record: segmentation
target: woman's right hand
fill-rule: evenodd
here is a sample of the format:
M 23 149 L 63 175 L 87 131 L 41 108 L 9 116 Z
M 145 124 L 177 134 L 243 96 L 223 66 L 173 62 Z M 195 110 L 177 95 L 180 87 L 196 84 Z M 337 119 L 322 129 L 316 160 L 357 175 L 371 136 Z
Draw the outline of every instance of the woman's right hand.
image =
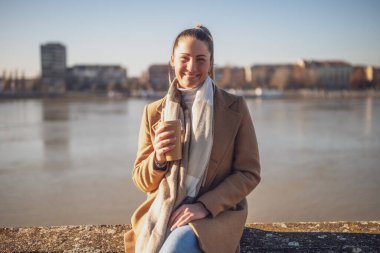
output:
M 164 126 L 159 127 L 155 132 L 155 137 L 153 145 L 154 146 L 155 154 L 155 160 L 160 164 L 165 163 L 166 161 L 165 153 L 169 151 L 174 149 L 175 145 L 174 144 L 176 138 L 173 130 L 169 130 Z

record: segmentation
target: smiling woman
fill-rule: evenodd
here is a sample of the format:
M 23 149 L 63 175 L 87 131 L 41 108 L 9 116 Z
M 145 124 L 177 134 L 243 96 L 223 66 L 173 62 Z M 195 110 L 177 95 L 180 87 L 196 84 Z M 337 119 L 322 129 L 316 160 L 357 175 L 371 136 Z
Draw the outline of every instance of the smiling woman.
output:
M 170 63 L 176 77 L 171 81 L 167 96 L 146 106 L 143 115 L 140 131 L 138 152 L 133 172 L 133 181 L 140 190 L 147 193 L 147 199 L 135 212 L 132 217 L 132 229 L 124 235 L 125 252 L 151 253 L 190 252 L 224 253 L 239 252 L 239 242 L 242 235 L 248 211 L 246 197 L 260 182 L 260 166 L 258 148 L 254 129 L 247 106 L 243 98 L 232 95 L 218 88 L 213 81 L 214 48 L 213 39 L 208 29 L 203 26 L 196 27 L 182 31 L 174 41 Z M 174 149 L 179 144 L 183 153 L 180 160 L 169 161 L 167 153 Z M 181 136 L 176 137 L 175 132 L 167 127 L 167 120 L 179 122 Z

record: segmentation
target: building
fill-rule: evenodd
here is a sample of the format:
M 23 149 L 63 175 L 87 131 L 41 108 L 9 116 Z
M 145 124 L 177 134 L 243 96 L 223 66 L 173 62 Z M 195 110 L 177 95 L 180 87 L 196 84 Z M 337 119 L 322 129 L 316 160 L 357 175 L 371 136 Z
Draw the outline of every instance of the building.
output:
M 246 71 L 244 68 L 240 67 L 235 67 L 228 66 L 224 67 L 221 67 L 215 68 L 215 76 L 214 78 L 216 83 L 219 87 L 224 88 L 241 89 L 245 87 L 247 83 L 246 78 Z
M 362 89 L 371 88 L 372 84 L 373 76 L 373 68 L 370 66 L 353 66 L 351 74 L 350 83 L 350 88 L 356 90 Z
M 373 77 L 371 82 L 372 82 L 373 87 L 376 89 L 380 89 L 380 68 L 373 68 L 372 71 L 372 77 Z
M 298 62 L 299 66 L 303 68 L 305 72 L 305 84 L 307 88 L 330 89 L 349 89 L 352 70 L 352 66 L 348 63 L 343 61 L 325 61 L 303 60 L 303 59 Z
M 255 65 L 251 67 L 250 75 L 250 79 L 251 85 L 254 88 L 260 87 L 261 88 L 267 88 L 269 85 L 271 78 L 272 74 L 273 76 L 274 69 L 272 65 Z
M 65 92 L 66 88 L 65 82 L 66 74 L 66 49 L 64 45 L 57 43 L 48 43 L 40 46 L 41 56 L 41 68 L 42 72 L 41 75 L 41 79 L 42 91 L 49 93 L 61 93 Z
M 169 68 L 168 64 L 154 64 L 156 65 L 151 65 L 148 69 L 148 82 L 151 88 L 155 91 L 165 91 L 168 89 L 169 85 L 169 79 L 168 75 L 169 71 Z M 173 78 L 174 78 L 175 74 L 171 73 Z
M 67 69 L 67 84 L 68 90 L 72 90 L 81 91 L 85 90 L 98 91 L 103 91 L 113 89 L 119 90 L 127 87 L 127 70 L 121 66 L 117 65 L 75 65 Z
M 268 89 L 277 89 L 281 90 L 288 89 L 295 89 L 304 87 L 304 72 L 302 68 L 297 65 L 293 64 L 262 64 L 258 65 L 253 65 L 250 69 L 250 81 L 252 89 L 258 87 Z

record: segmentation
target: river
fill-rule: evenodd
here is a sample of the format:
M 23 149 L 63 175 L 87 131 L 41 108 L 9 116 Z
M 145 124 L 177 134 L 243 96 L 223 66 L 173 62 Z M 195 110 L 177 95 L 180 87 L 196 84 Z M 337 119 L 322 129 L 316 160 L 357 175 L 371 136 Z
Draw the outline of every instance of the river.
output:
M 0 100 L 0 226 L 29 226 L 130 223 L 131 213 L 146 197 L 132 184 L 131 175 L 137 148 L 137 139 L 143 108 L 150 100 L 132 98 L 117 100 L 98 98 L 75 99 L 71 98 Z M 380 214 L 380 128 L 380 97 L 356 98 L 247 99 L 258 137 L 262 168 L 262 180 L 258 187 L 248 196 L 249 208 L 248 222 L 363 220 L 380 220 Z

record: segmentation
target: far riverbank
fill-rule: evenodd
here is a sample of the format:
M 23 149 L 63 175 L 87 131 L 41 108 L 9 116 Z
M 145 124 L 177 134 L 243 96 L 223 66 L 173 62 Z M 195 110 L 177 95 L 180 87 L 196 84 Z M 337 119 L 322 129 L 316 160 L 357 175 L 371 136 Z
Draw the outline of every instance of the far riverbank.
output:
M 284 98 L 284 99 L 301 98 L 355 98 L 376 97 L 380 97 L 380 90 L 312 90 L 308 89 L 290 90 L 281 91 L 277 90 L 265 90 L 259 94 L 254 90 L 239 90 L 229 89 L 228 92 L 248 98 L 277 99 Z M 65 93 L 50 93 L 50 94 L 39 92 L 11 93 L 13 92 L 0 93 L 0 99 L 14 99 L 57 98 L 81 98 L 79 99 L 92 98 L 121 99 L 132 98 L 158 99 L 166 95 L 166 91 L 149 91 L 142 90 L 130 93 L 113 91 L 109 92 L 97 92 L 85 91 L 81 92 L 69 91 Z

